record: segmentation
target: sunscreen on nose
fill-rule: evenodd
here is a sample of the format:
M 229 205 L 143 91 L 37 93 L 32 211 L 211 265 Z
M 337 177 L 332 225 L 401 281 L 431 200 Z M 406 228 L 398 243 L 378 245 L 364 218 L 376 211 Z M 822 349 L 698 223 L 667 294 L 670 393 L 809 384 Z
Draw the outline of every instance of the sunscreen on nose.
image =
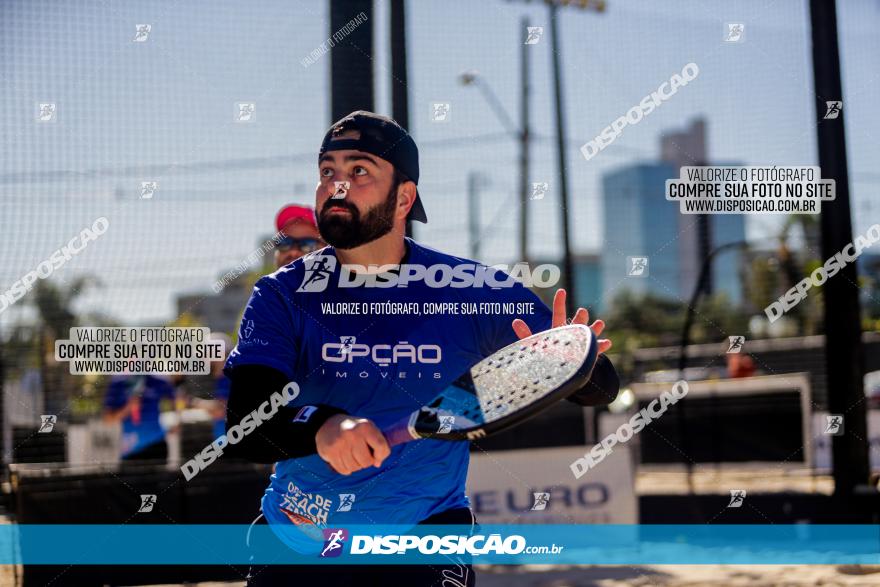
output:
M 336 190 L 331 198 L 332 199 L 344 199 L 347 195 L 347 193 L 350 187 L 350 182 L 346 181 L 336 181 L 334 182 Z

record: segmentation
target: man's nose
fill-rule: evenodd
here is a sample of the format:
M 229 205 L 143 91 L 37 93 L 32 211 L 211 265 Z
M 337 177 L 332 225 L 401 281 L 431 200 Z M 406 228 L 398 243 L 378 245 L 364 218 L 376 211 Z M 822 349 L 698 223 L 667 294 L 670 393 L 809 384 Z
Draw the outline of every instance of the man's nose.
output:
M 328 182 L 324 189 L 325 194 L 328 198 L 334 196 L 337 191 L 335 180 Z

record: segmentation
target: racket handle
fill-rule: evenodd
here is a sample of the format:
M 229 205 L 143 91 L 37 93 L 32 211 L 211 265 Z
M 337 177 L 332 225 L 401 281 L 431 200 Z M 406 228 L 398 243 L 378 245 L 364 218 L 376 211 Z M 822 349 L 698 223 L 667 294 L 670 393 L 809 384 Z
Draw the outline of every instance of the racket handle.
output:
M 410 418 L 407 417 L 382 431 L 390 447 L 393 447 L 420 438 L 413 435 L 409 427 Z

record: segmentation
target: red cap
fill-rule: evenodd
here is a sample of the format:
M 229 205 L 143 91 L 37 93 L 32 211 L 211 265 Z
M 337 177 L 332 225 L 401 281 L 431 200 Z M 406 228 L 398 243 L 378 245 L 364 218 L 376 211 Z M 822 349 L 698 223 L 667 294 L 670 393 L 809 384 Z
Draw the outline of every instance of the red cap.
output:
M 279 232 L 286 226 L 292 222 L 299 220 L 304 222 L 317 229 L 317 225 L 315 217 L 314 210 L 310 207 L 291 204 L 286 206 L 280 210 L 276 217 L 276 228 Z

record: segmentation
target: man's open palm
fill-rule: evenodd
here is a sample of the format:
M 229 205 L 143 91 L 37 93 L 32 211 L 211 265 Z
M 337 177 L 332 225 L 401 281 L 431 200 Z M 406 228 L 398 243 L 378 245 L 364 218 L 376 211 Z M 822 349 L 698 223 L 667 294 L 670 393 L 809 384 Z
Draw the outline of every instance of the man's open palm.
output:
M 565 311 L 566 293 L 565 289 L 558 289 L 554 297 L 552 316 L 552 324 L 551 328 L 557 328 L 568 324 Z M 601 320 L 597 320 L 592 324 L 589 327 L 597 338 L 598 348 L 598 353 L 603 353 L 611 348 L 612 342 L 608 339 L 598 339 L 606 324 Z M 531 328 L 521 319 L 517 318 L 512 322 L 512 326 L 519 339 L 522 339 L 532 335 Z M 587 310 L 581 307 L 576 312 L 570 323 L 575 324 L 587 325 L 589 320 L 589 314 Z

